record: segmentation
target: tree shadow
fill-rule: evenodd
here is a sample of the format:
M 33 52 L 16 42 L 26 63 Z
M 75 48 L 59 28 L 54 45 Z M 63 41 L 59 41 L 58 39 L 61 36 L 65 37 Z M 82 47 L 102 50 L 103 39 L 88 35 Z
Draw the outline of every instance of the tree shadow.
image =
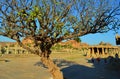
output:
M 62 69 L 63 68 L 71 66 L 77 64 L 71 61 L 67 61 L 63 59 L 53 59 L 53 61 L 56 65 Z M 43 64 L 41 63 L 43 62 L 38 61 L 40 62 L 37 62 L 33 65 L 36 66 L 40 66 L 44 68 L 48 68 Z
M 64 75 L 66 79 L 120 79 L 120 74 L 119 76 L 120 72 L 120 59 L 118 59 L 109 57 L 107 58 L 100 58 L 100 61 L 99 61 L 96 59 L 94 59 L 94 63 L 91 59 L 86 59 L 86 61 L 88 64 L 92 64 L 92 66 L 90 67 L 84 66 L 86 65 L 76 64 L 62 69 Z
M 116 70 L 115 68 L 115 70 L 110 68 L 112 64 L 112 66 L 113 68 L 115 64 L 113 63 L 116 63 L 116 62 L 115 58 L 112 59 L 114 60 L 110 60 L 110 57 L 106 58 L 107 59 L 103 58 L 100 58 L 100 60 L 98 63 L 97 59 L 94 59 L 94 63 L 91 59 L 86 59 L 86 63 L 89 64 L 91 64 L 91 66 L 87 67 L 89 66 L 79 64 L 74 62 L 68 61 L 61 59 L 54 59 L 54 63 L 58 65 L 57 66 L 61 68 L 61 72 L 62 71 L 65 78 L 68 79 L 119 79 L 120 77 L 119 72 L 120 74 L 120 70 Z M 37 66 L 41 66 L 45 68 L 48 68 L 44 66 L 41 62 L 38 62 L 33 65 Z M 118 61 L 117 62 L 117 63 L 120 62 L 120 61 Z

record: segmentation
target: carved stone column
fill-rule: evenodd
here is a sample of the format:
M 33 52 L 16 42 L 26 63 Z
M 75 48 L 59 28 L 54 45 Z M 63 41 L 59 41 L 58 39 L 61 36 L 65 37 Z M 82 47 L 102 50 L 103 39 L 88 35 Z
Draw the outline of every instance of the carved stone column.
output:
M 1 44 L 0 47 L 0 54 L 2 54 L 1 49 Z
M 102 54 L 103 56 L 105 52 L 105 48 L 102 47 Z
M 6 54 L 9 54 L 9 45 L 7 45 L 6 52 Z

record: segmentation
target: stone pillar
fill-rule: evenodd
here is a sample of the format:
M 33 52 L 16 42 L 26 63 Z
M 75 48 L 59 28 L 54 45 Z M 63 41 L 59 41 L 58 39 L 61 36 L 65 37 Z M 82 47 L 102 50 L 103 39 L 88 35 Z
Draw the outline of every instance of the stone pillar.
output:
M 116 48 L 116 52 L 118 53 L 118 48 Z
M 96 55 L 99 56 L 100 55 L 99 52 L 99 48 L 97 48 L 97 52 Z
M 1 49 L 1 44 L 0 47 L 0 54 L 2 54 Z
M 87 53 L 87 57 L 91 56 L 91 48 L 89 48 Z
M 118 53 L 117 48 L 113 48 L 115 49 L 115 54 Z
M 111 50 L 110 56 L 113 56 L 114 50 L 112 47 Z
M 14 50 L 15 54 L 19 54 L 17 52 L 17 46 L 14 47 L 15 52 Z
M 103 46 L 102 49 L 102 54 L 106 53 L 105 52 Z
M 20 53 L 23 54 L 23 49 L 20 49 Z
M 7 45 L 6 52 L 6 54 L 9 54 L 9 45 Z
M 109 55 L 110 57 L 113 51 L 112 48 L 110 48 Z
M 115 53 L 115 49 L 113 48 L 112 47 L 113 51 L 112 55 L 113 57 Z
M 92 54 L 94 54 L 94 48 L 92 46 Z
M 30 54 L 29 53 L 26 49 L 26 54 Z
M 94 47 L 92 47 L 92 56 L 95 57 L 96 56 Z
M 105 51 L 105 53 L 108 53 L 108 48 L 106 48 Z

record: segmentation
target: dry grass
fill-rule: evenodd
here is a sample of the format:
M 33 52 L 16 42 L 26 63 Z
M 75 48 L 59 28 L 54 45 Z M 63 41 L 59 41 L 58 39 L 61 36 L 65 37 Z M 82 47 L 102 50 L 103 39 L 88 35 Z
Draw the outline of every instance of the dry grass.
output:
M 75 61 L 81 58 L 84 58 L 86 56 L 82 56 L 84 55 L 78 51 L 73 51 L 75 52 L 55 52 L 51 54 L 51 58 L 56 59 L 63 59 L 71 61 Z

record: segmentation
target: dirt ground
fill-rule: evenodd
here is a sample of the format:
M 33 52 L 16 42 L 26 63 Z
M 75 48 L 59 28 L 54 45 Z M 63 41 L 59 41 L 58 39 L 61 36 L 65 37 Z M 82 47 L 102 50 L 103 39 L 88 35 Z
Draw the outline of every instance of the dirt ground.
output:
M 25 56 L 21 57 L 23 56 L 19 57 L 21 56 L 17 57 L 10 57 L 6 56 L 8 57 L 2 57 L 0 60 L 0 79 L 50 79 L 51 77 L 51 75 L 46 71 L 48 70 L 42 67 L 38 66 L 35 65 L 35 64 L 40 61 L 40 57 L 36 56 L 28 56 L 30 57 Z
M 120 71 L 113 71 L 106 69 L 106 65 L 107 65 L 102 59 L 100 62 L 99 64 L 95 59 L 94 63 L 91 63 L 90 58 L 85 57 L 79 53 L 69 53 L 71 54 L 65 53 L 56 53 L 51 55 L 51 58 L 53 58 L 54 62 L 60 67 L 66 79 L 120 79 Z M 6 56 L 0 57 L 0 79 L 52 79 L 52 77 L 45 67 L 41 64 L 40 59 L 40 57 L 35 55 L 30 55 L 26 56 L 22 55 L 17 55 L 19 56 Z

